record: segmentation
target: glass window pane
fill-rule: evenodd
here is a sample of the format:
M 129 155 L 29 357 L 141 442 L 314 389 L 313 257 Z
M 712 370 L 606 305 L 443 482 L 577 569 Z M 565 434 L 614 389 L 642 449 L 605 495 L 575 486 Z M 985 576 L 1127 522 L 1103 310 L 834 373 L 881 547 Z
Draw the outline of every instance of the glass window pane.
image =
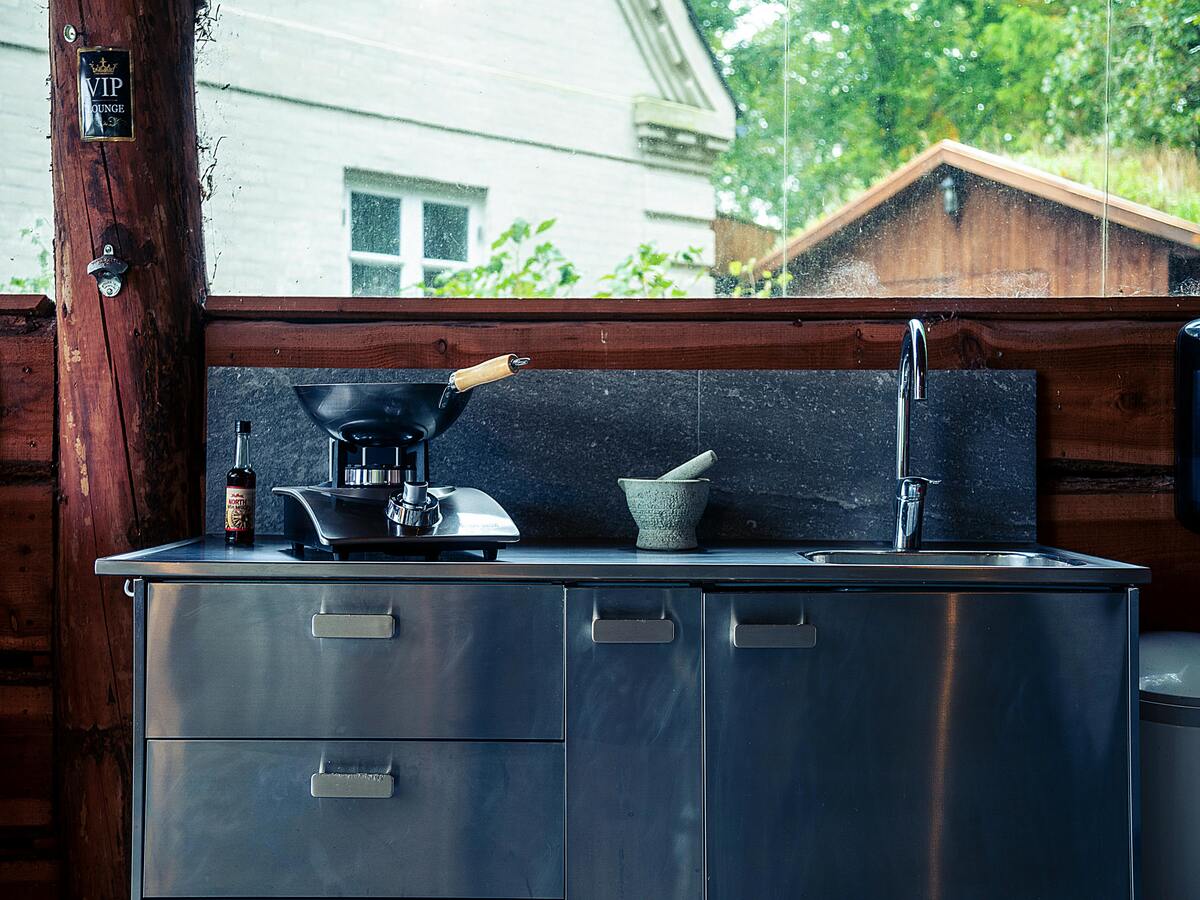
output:
M 468 208 L 461 206 L 427 202 L 424 205 L 424 254 L 425 258 L 466 261 L 468 244 Z
M 1112 3 L 1110 16 L 1086 16 L 1087 4 L 1067 18 L 1076 43 L 1065 58 L 1055 97 L 1064 107 L 1070 102 L 1072 82 L 1065 77 L 1081 70 L 1089 73 L 1095 92 L 1109 96 L 1108 114 L 1103 122 L 1076 117 L 1067 122 L 1072 127 L 1071 150 L 1084 146 L 1097 176 L 1088 183 L 1108 189 L 1109 217 L 1104 235 L 1104 293 L 1109 296 L 1200 294 L 1200 169 L 1200 47 L 1200 21 L 1196 4 L 1167 0 Z M 1139 216 L 1112 215 L 1125 200 L 1151 208 Z M 1179 217 L 1190 223 L 1178 232 L 1165 224 Z M 1106 37 L 1111 43 L 1107 69 L 1104 52 Z
M 53 206 L 50 171 L 48 75 L 50 70 L 47 52 L 48 13 L 47 4 L 0 0 L 0 119 L 2 130 L 3 161 L 0 165 L 0 293 L 53 293 Z
M 352 281 L 351 287 L 353 296 L 399 296 L 401 289 L 401 266 L 378 266 L 353 263 L 351 267 Z
M 351 193 L 351 237 L 353 250 L 393 255 L 398 255 L 400 251 L 400 201 L 394 198 L 358 193 Z

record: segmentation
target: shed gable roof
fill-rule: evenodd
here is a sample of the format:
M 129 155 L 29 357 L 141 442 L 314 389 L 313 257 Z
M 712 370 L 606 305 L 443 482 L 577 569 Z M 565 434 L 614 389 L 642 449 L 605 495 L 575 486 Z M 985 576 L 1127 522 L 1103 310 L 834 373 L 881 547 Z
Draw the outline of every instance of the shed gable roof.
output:
M 852 223 L 890 201 L 905 189 L 942 166 L 948 166 L 1099 218 L 1107 211 L 1109 221 L 1152 236 L 1200 251 L 1200 225 L 1142 204 L 1111 195 L 1106 199 L 1103 191 L 949 139 L 933 145 L 836 211 L 817 222 L 760 263 L 759 270 L 768 270 L 804 254 L 840 232 Z

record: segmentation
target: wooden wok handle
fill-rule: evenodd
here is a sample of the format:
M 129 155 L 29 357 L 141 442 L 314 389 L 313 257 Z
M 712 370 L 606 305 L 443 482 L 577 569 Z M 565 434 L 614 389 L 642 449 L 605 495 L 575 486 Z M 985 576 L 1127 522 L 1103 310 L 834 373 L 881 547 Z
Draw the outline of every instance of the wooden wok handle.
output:
M 504 379 L 514 374 L 529 361 L 514 354 L 507 354 L 486 361 L 471 367 L 457 370 L 450 375 L 450 382 L 456 391 L 464 392 L 476 387 Z

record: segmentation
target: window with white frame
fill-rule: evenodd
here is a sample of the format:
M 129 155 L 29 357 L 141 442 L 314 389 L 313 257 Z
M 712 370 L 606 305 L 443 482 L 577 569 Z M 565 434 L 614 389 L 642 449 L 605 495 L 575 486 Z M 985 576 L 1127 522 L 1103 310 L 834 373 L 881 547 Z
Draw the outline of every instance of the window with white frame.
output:
M 441 192 L 421 184 L 388 186 L 374 182 L 361 184 L 350 183 L 347 192 L 349 233 L 350 293 L 355 296 L 417 296 L 434 283 L 439 274 L 475 264 L 478 254 L 478 236 L 482 222 L 482 198 L 480 192 L 448 189 Z

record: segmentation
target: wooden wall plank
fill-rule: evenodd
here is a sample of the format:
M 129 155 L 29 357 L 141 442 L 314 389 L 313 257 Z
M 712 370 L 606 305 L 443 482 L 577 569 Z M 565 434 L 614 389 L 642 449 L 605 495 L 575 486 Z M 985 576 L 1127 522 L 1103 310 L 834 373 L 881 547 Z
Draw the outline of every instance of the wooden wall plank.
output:
M 0 295 L 0 563 L 5 577 L 0 582 L 0 897 L 48 900 L 60 895 L 61 855 L 58 841 L 53 766 L 52 620 L 55 423 L 55 329 L 53 304 L 41 295 Z
M 4 900 L 60 900 L 61 892 L 60 887 L 61 865 L 57 859 L 49 858 L 0 860 L 0 884 L 5 888 Z
M 55 351 L 53 319 L 22 319 L 7 319 L 0 324 L 0 419 L 0 460 L 11 462 L 51 464 L 53 459 L 55 422 L 54 418 L 55 390 Z
M 0 293 L 0 315 L 13 315 L 26 317 L 53 318 L 54 313 L 53 302 L 43 294 L 10 294 Z
M 1144 630 L 1171 628 L 1200 631 L 1200 604 L 1197 600 L 1197 585 L 1200 581 L 1200 536 L 1182 527 L 1174 518 L 1172 493 L 1127 493 L 1116 494 L 1047 494 L 1039 499 L 1039 536 L 1042 541 L 1051 545 L 1149 566 L 1154 580 L 1143 591 L 1141 622 Z
M 0 564 L 5 572 L 0 584 L 0 651 L 49 651 L 51 647 L 53 572 L 53 530 L 54 498 L 52 484 L 44 483 L 0 485 Z
M 53 697 L 50 683 L 40 684 L 0 684 L 0 845 L 26 849 L 31 838 L 52 826 L 53 769 Z
M 482 324 L 387 322 L 327 324 L 217 320 L 206 327 L 208 365 L 319 367 L 459 367 L 505 351 L 532 355 L 535 368 L 893 369 L 902 325 L 892 322 L 860 321 L 590 322 L 509 322 Z M 1134 465 L 1168 465 L 1171 461 L 1173 343 L 1178 323 L 1154 321 L 1007 321 L 954 318 L 927 322 L 932 368 L 977 368 L 1032 369 L 1039 372 L 1039 448 L 1044 458 L 1112 461 Z

